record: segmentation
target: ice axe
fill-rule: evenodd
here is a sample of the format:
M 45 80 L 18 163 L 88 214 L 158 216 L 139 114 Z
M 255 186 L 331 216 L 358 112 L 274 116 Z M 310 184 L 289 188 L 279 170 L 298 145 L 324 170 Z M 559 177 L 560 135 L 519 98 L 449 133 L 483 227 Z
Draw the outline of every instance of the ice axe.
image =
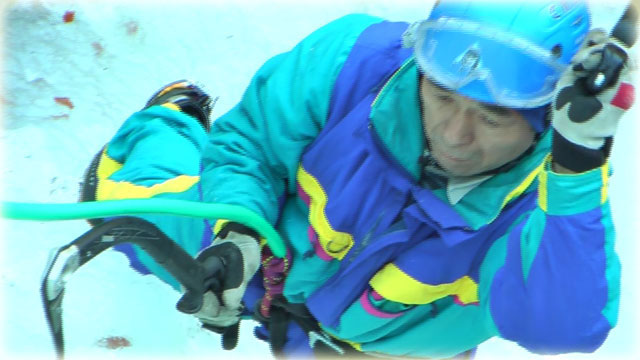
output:
M 207 218 L 223 218 L 245 224 L 256 230 L 265 238 L 274 255 L 282 257 L 286 250 L 281 238 L 272 226 L 259 215 L 239 206 L 164 199 L 131 199 L 62 204 L 43 204 L 3 202 L 0 210 L 3 217 L 16 220 L 64 220 L 109 217 L 118 217 L 95 227 L 68 244 L 52 250 L 41 284 L 41 293 L 46 319 L 52 336 L 57 357 L 64 358 L 64 341 L 62 321 L 62 305 L 66 281 L 75 271 L 105 250 L 122 243 L 130 243 L 138 246 L 171 274 L 182 286 L 185 292 L 176 305 L 178 310 L 184 313 L 193 314 L 201 310 L 204 293 L 210 290 L 216 292 L 215 288 L 205 288 L 205 275 L 222 272 L 222 269 L 206 268 L 154 225 L 140 218 L 125 215 L 148 214 L 163 214 Z M 216 332 L 221 333 L 223 348 L 229 350 L 236 346 L 238 334 L 238 323 Z
M 602 57 L 599 64 L 586 77 L 582 78 L 582 87 L 590 94 L 597 94 L 606 89 L 614 85 L 617 81 L 620 73 L 622 69 L 626 64 L 628 56 L 625 51 L 618 46 L 613 44 L 608 44 L 602 50 Z M 624 13 L 611 31 L 611 37 L 616 38 L 628 48 L 633 46 L 637 38 L 637 10 L 630 2 L 626 8 Z
M 104 251 L 118 244 L 125 243 L 131 243 L 139 246 L 178 280 L 185 290 L 184 294 L 177 305 L 179 310 L 186 313 L 194 313 L 200 310 L 204 293 L 208 290 L 203 287 L 205 274 L 204 267 L 178 245 L 167 237 L 157 228 L 152 224 L 133 217 L 121 217 L 105 223 L 92 229 L 68 244 L 53 251 L 46 267 L 41 287 L 41 292 L 46 318 L 52 334 L 57 357 L 62 359 L 64 355 L 64 343 L 62 321 L 62 303 L 66 282 L 70 276 L 83 265 Z

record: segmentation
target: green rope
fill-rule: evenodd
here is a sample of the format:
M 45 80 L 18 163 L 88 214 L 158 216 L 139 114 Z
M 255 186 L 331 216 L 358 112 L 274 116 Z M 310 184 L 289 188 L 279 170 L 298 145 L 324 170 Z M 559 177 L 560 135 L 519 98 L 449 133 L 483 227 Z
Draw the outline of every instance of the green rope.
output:
M 34 220 L 41 221 L 87 219 L 116 216 L 147 214 L 162 214 L 193 217 L 212 219 L 225 219 L 243 224 L 252 228 L 265 238 L 274 255 L 283 258 L 286 252 L 284 244 L 281 238 L 274 228 L 263 218 L 257 214 L 241 206 L 221 204 L 212 204 L 181 200 L 159 199 L 131 199 L 59 204 L 49 203 L 33 203 L 3 202 L 1 212 L 3 217 L 16 220 Z

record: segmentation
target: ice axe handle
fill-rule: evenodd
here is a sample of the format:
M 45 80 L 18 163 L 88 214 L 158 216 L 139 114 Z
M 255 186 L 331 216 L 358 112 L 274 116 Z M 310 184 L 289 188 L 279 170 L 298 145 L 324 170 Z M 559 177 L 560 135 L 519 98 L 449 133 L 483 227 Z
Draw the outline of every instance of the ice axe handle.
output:
M 198 271 L 202 271 L 202 275 L 198 277 L 198 278 L 202 285 L 197 287 L 187 288 L 185 292 L 176 305 L 177 309 L 182 312 L 188 314 L 194 314 L 202 309 L 204 292 L 211 290 L 217 293 L 221 291 L 221 284 L 225 269 L 224 262 L 218 257 L 212 257 L 201 263 L 196 259 L 199 265 Z
M 624 13 L 620 19 L 616 24 L 611 32 L 611 36 L 617 39 L 623 43 L 630 49 L 635 43 L 637 38 L 637 10 L 633 4 L 629 4 L 626 9 Z
M 581 79 L 583 83 L 582 86 L 590 95 L 595 95 L 613 86 L 617 83 L 620 73 L 627 62 L 628 56 L 625 51 L 616 45 L 608 44 L 601 50 L 601 60 L 597 67 L 592 70 L 587 76 Z M 574 70 L 583 70 L 582 64 L 574 65 Z
M 609 44 L 602 50 L 602 59 L 600 63 L 587 77 L 583 78 L 583 88 L 590 94 L 594 95 L 616 84 L 620 73 L 628 60 L 628 56 L 624 50 L 614 44 Z M 633 47 L 637 38 L 637 11 L 633 5 L 629 4 L 624 13 L 611 32 L 611 36 L 617 39 L 621 42 L 628 48 Z

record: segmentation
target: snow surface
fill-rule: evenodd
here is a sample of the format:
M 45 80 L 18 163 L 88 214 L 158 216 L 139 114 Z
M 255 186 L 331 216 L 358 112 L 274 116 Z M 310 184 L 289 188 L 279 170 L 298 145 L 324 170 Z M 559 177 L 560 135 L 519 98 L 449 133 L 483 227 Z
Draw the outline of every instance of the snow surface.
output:
M 210 1 L 133 1 L 129 3 L 113 1 L 1 1 L 2 28 L 0 65 L 4 89 L 0 98 L 4 116 L 0 144 L 3 153 L 0 182 L 4 201 L 39 202 L 74 202 L 77 198 L 82 174 L 95 152 L 111 137 L 126 117 L 140 108 L 154 91 L 169 81 L 184 78 L 199 80 L 214 97 L 220 96 L 213 117 L 228 111 L 239 99 L 255 70 L 269 57 L 289 49 L 310 32 L 329 21 L 352 12 L 364 12 L 397 20 L 414 21 L 427 16 L 431 1 Z M 239 347 L 231 353 L 221 349 L 218 336 L 200 328 L 196 319 L 174 310 L 179 294 L 152 276 L 141 276 L 130 268 L 122 254 L 109 250 L 79 270 L 68 283 L 64 305 L 64 327 L 68 358 L 270 358 L 268 346 L 252 337 L 252 322 L 243 322 Z M 89 228 L 84 221 L 40 222 L 2 221 L 2 250 L 0 280 L 2 291 L 2 340 L 0 358 L 54 358 L 53 347 L 43 315 L 38 288 L 50 249 L 68 243 Z M 637 109 L 633 109 L 621 122 L 612 158 L 616 173 L 611 182 L 611 201 L 618 232 L 617 250 L 624 264 L 619 324 L 596 354 L 556 356 L 563 359 L 638 358 L 638 296 L 636 256 L 639 225 L 635 186 L 640 178 L 638 174 Z M 541 359 L 512 343 L 494 338 L 479 348 L 477 359 L 506 358 Z M 622 2 L 597 2 L 593 4 L 595 25 L 610 28 L 620 15 Z M 102 346 L 101 339 L 112 336 L 126 337 L 132 346 L 112 350 Z M 54 98 L 68 98 L 74 108 L 57 102 Z M 66 12 L 74 12 L 73 21 L 64 22 Z

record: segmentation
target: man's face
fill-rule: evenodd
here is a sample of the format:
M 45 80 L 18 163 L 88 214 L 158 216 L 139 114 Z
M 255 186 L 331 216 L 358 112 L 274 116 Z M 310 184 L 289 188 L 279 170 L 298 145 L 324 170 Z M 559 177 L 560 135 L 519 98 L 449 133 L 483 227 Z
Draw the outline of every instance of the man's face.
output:
M 421 79 L 420 94 L 423 110 L 423 123 L 425 132 L 429 142 L 432 156 L 446 171 L 455 176 L 470 176 L 494 169 L 517 158 L 530 147 L 536 134 L 528 122 L 515 110 L 484 104 L 446 90 L 436 85 L 425 77 Z

